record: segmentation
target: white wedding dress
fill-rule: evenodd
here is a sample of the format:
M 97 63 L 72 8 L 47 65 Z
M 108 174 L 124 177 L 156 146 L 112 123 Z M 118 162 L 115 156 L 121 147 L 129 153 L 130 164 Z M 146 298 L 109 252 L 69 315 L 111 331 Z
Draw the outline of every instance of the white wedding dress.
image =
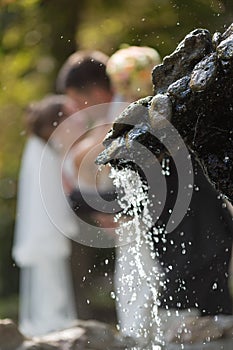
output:
M 19 328 L 26 336 L 35 336 L 44 334 L 71 326 L 74 322 L 77 316 L 75 312 L 72 283 L 70 274 L 69 259 L 71 252 L 70 240 L 66 237 L 61 232 L 70 237 L 78 231 L 78 225 L 71 213 L 62 192 L 60 179 L 61 165 L 59 155 L 48 145 L 44 154 L 45 143 L 39 138 L 31 135 L 26 145 L 22 160 L 20 173 L 15 234 L 13 248 L 13 257 L 20 268 L 20 293 L 19 316 Z M 47 206 L 46 201 L 54 203 L 53 212 Z

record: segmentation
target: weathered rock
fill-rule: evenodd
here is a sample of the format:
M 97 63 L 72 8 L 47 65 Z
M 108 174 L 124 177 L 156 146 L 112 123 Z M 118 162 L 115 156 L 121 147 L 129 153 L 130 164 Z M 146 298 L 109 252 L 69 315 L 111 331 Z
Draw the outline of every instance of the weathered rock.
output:
M 147 104 L 143 104 L 139 101 L 135 103 L 141 105 L 141 109 L 134 110 L 135 104 L 129 106 L 115 122 L 113 129 L 107 138 L 105 152 L 97 158 L 97 163 L 102 164 L 109 162 L 115 165 L 127 166 L 127 162 L 122 163 L 119 159 L 124 157 L 131 149 L 132 143 L 129 143 L 129 138 L 139 141 L 158 157 L 164 149 L 162 144 L 164 140 L 157 137 L 150 137 L 150 131 L 161 130 L 163 126 L 162 119 L 169 121 L 177 129 L 187 146 L 191 149 L 198 159 L 208 179 L 219 192 L 225 194 L 233 203 L 233 23 L 223 34 L 215 33 L 212 38 L 208 31 L 203 29 L 197 29 L 188 34 L 171 55 L 165 57 L 162 64 L 155 67 L 152 74 L 155 97 L 147 99 Z M 164 129 L 168 139 L 171 135 L 166 131 L 167 123 L 164 123 Z M 117 162 L 112 161 L 113 157 L 118 158 Z M 123 153 L 126 147 L 127 152 Z M 170 142 L 166 139 L 166 144 Z
M 3 319 L 5 320 L 0 320 L 0 349 L 3 350 L 13 350 L 20 346 L 23 342 L 24 342 L 25 338 L 19 331 L 17 327 L 13 321 L 9 319 Z
M 213 317 L 188 317 L 181 322 L 176 323 L 173 328 L 167 329 L 165 334 L 165 338 L 168 343 L 177 343 L 182 344 L 187 343 L 191 344 L 198 343 L 202 343 L 208 341 L 212 341 L 223 337 L 223 329 L 216 324 Z
M 151 104 L 149 109 L 150 123 L 151 127 L 154 128 L 159 121 L 166 119 L 170 120 L 172 116 L 172 104 L 170 99 L 168 95 L 166 94 L 156 94 L 151 101 Z
M 32 340 L 27 340 L 18 348 L 13 348 L 16 350 L 61 350 L 61 348 L 50 344 L 44 343 L 40 341 Z
M 45 344 L 51 347 L 51 349 L 62 349 L 64 348 L 68 350 L 75 350 L 77 349 L 82 350 L 86 349 L 86 345 L 87 339 L 85 329 L 82 327 L 75 327 L 68 329 L 58 332 L 54 332 L 47 335 L 39 338 L 36 338 L 33 340 L 39 344 Z M 47 350 L 46 346 L 44 349 Z
M 135 125 L 142 122 L 148 122 L 148 112 L 146 107 L 148 107 L 150 102 L 152 98 L 152 96 L 148 96 L 147 98 L 141 99 L 131 104 L 117 117 L 116 121 L 117 122 L 113 124 L 113 127 L 107 135 L 104 141 L 104 145 L 107 146 L 111 143 L 112 140 L 132 129 L 134 125 Z
M 116 350 L 133 349 L 136 343 L 132 338 L 124 337 L 119 334 L 114 328 L 106 324 L 93 320 L 85 321 L 77 320 L 76 325 L 71 328 L 51 333 L 50 334 L 38 337 L 28 338 L 24 337 L 18 330 L 16 325 L 10 320 L 7 319 L 0 321 L 0 350 L 104 350 Z
M 232 316 L 200 317 L 191 317 L 189 316 L 181 321 L 176 320 L 170 328 L 165 330 L 164 336 L 166 340 L 165 350 L 180 350 L 182 343 L 182 349 L 187 350 L 201 350 L 199 349 L 208 350 L 231 350 L 233 347 L 233 334 L 231 333 L 233 328 L 233 320 Z
M 110 326 L 94 320 L 86 321 L 78 320 L 76 326 L 62 331 L 51 333 L 49 335 L 27 339 L 18 331 L 16 325 L 10 320 L 1 320 L 0 347 L 1 350 L 91 350 L 140 350 L 151 349 L 151 345 L 146 343 L 146 339 L 135 340 L 129 337 L 124 337 Z M 162 350 L 180 350 L 181 344 L 183 349 L 194 350 L 206 349 L 209 350 L 231 350 L 233 343 L 233 318 L 230 316 L 219 316 L 214 318 L 208 317 L 188 317 L 180 322 L 176 321 L 172 327 L 165 329 L 164 337 L 166 344 Z M 203 348 L 205 343 L 210 344 Z M 7 337 L 3 336 L 7 333 Z
M 76 323 L 80 326 L 84 327 L 85 331 L 85 335 L 87 340 L 86 343 L 86 347 L 87 349 L 91 348 L 101 350 L 107 346 L 108 345 L 109 346 L 113 343 L 115 338 L 116 332 L 114 332 L 112 328 L 105 324 L 92 320 L 88 320 L 90 321 L 83 321 Z
M 191 74 L 190 85 L 191 90 L 194 91 L 202 91 L 208 88 L 211 83 L 213 83 L 213 80 L 217 78 L 217 55 L 216 53 L 212 53 L 206 57 L 199 62 L 194 68 Z
M 165 92 L 171 84 L 180 79 L 184 76 L 189 75 L 192 71 L 195 65 L 207 55 L 213 52 L 214 48 L 212 43 L 212 39 L 210 34 L 207 30 L 201 29 L 196 29 L 187 35 L 184 39 L 178 46 L 174 52 L 170 55 L 165 57 L 162 64 L 155 67 L 152 74 L 155 94 Z

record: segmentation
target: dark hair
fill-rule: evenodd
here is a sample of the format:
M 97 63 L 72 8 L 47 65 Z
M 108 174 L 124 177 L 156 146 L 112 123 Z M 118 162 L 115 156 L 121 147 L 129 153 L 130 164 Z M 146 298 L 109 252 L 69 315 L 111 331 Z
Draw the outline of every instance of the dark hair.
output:
M 78 51 L 69 57 L 62 67 L 58 75 L 57 82 L 57 91 L 61 93 L 65 92 L 67 88 L 74 88 L 74 89 L 86 91 L 95 86 L 100 87 L 106 90 L 111 90 L 111 84 L 110 79 L 106 71 L 106 64 L 109 57 L 99 51 Z
M 26 127 L 28 132 L 33 134 L 47 141 L 52 133 L 55 129 L 68 115 L 66 115 L 65 106 L 69 100 L 66 96 L 62 95 L 51 95 L 46 97 L 40 101 L 32 103 L 27 107 L 26 114 Z

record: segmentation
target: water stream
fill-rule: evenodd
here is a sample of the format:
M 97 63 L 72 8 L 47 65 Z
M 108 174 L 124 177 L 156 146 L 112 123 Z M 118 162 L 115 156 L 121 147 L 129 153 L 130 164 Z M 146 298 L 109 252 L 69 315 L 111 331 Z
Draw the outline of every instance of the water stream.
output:
M 148 186 L 143 182 L 138 173 L 128 168 L 120 169 L 111 168 L 111 177 L 116 188 L 120 194 L 119 202 L 122 212 L 116 215 L 116 221 L 120 223 L 116 232 L 118 239 L 119 245 L 128 244 L 128 259 L 124 256 L 121 257 L 122 261 L 125 261 L 131 264 L 131 269 L 121 282 L 126 285 L 131 296 L 131 303 L 137 299 L 137 288 L 135 288 L 135 279 L 140 287 L 144 283 L 146 283 L 151 294 L 148 304 L 153 306 L 150 309 L 149 324 L 144 322 L 146 320 L 141 320 L 140 311 L 138 315 L 138 325 L 135 336 L 139 340 L 139 345 L 133 350 L 138 350 L 146 347 L 147 349 L 158 350 L 162 349 L 163 344 L 163 340 L 157 303 L 158 295 L 158 288 L 161 278 L 156 261 L 156 258 L 152 236 L 150 229 L 154 223 L 150 214 L 150 208 L 151 204 L 148 198 Z M 151 265 L 149 267 L 147 264 L 148 257 L 143 255 L 150 254 Z M 147 305 L 142 306 L 147 308 Z

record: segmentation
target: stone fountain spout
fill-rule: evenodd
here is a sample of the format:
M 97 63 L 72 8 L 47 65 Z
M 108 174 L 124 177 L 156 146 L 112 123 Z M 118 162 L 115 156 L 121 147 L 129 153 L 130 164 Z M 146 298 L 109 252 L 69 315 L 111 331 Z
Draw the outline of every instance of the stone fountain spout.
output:
M 152 77 L 154 88 L 154 96 L 150 96 L 133 103 L 117 118 L 111 130 L 104 141 L 105 149 L 97 158 L 97 164 L 111 163 L 115 165 L 127 166 L 127 162 L 122 160 L 131 153 L 135 140 L 140 142 L 148 148 L 158 157 L 167 150 L 160 137 L 154 137 L 154 130 L 159 130 L 161 134 L 169 136 L 166 129 L 170 123 L 176 128 L 188 148 L 194 153 L 202 167 L 206 176 L 215 188 L 233 203 L 233 24 L 222 34 L 217 32 L 212 36 L 207 29 L 197 29 L 188 34 L 171 55 L 165 57 L 161 65 L 155 67 L 152 73 Z M 171 139 L 171 144 L 177 142 Z

